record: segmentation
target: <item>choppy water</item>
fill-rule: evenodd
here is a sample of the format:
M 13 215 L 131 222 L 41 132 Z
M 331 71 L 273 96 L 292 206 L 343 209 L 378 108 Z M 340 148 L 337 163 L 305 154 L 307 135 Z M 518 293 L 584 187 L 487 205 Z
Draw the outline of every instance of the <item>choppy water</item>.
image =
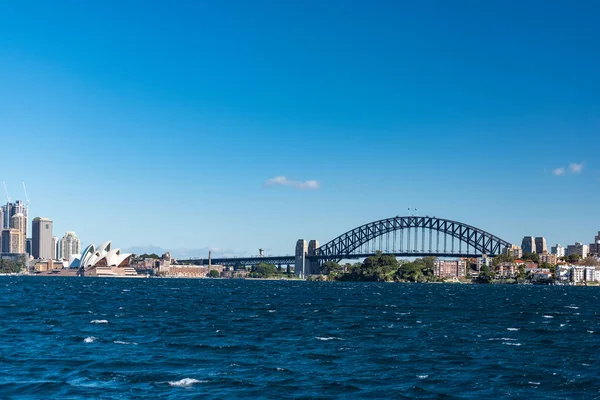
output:
M 279 398 L 283 397 L 328 398 L 471 397 L 600 398 L 600 288 L 534 286 L 277 282 L 273 281 L 0 277 L 0 398 L 156 398 Z

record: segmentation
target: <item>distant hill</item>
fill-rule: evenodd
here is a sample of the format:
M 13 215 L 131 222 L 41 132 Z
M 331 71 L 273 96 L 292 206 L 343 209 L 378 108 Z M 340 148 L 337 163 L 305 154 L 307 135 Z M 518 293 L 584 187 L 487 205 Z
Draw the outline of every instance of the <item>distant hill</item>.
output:
M 153 254 L 161 255 L 167 252 L 170 252 L 172 257 L 180 259 L 199 258 L 203 259 L 208 258 L 208 253 L 210 249 L 206 247 L 194 249 L 165 249 L 159 246 L 149 245 L 145 246 L 133 246 L 122 250 L 125 252 L 137 254 Z M 212 249 L 212 257 L 216 258 L 221 257 L 250 256 L 248 254 L 225 249 Z

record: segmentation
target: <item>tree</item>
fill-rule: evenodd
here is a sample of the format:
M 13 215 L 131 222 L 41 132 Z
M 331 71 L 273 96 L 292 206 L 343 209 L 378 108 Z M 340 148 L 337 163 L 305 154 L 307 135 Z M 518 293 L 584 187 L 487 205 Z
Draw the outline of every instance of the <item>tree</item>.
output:
M 599 262 L 595 257 L 589 256 L 582 260 L 581 259 L 581 264 L 587 266 L 599 266 L 600 264 L 600 260 Z
M 321 267 L 321 272 L 326 275 L 328 275 L 332 273 L 337 273 L 342 271 L 343 267 L 339 264 L 337 262 L 331 261 L 326 261 Z
M 213 269 L 209 271 L 209 275 L 207 275 L 211 278 L 216 278 L 220 277 L 220 275 L 219 271 Z
M 279 272 L 274 264 L 270 264 L 262 262 L 252 268 L 251 272 L 251 276 L 257 278 L 266 278 L 274 276 L 278 274 Z
M 510 255 L 505 254 L 501 254 L 493 258 L 492 263 L 492 264 L 494 267 L 498 267 L 500 263 L 507 262 L 511 263 L 514 262 L 514 257 Z
M 525 280 L 526 276 L 525 268 L 523 264 L 521 264 L 518 266 L 518 270 L 517 277 L 516 275 L 517 280 Z
M 495 277 L 494 274 L 486 264 L 482 268 L 480 273 L 477 279 L 479 283 L 492 283 Z
M 158 259 L 161 257 L 154 253 L 150 254 L 145 253 L 141 255 L 138 257 L 141 259 L 151 258 L 152 259 Z
M 356 281 L 385 281 L 392 280 L 394 274 L 398 268 L 398 262 L 393 255 L 385 255 L 380 251 L 373 256 L 366 258 L 363 263 L 357 263 L 353 265 L 347 273 L 341 276 L 339 280 Z
M 534 262 L 537 263 L 539 262 L 539 255 L 536 253 L 526 253 L 524 254 L 523 255 L 523 260 L 529 260 Z
M 21 261 L 16 261 L 9 259 L 0 259 L 0 273 L 19 273 L 25 268 L 25 264 Z
M 565 261 L 566 261 L 573 264 L 576 263 L 578 263 L 581 258 L 582 257 L 578 254 L 570 254 L 569 256 L 565 256 Z

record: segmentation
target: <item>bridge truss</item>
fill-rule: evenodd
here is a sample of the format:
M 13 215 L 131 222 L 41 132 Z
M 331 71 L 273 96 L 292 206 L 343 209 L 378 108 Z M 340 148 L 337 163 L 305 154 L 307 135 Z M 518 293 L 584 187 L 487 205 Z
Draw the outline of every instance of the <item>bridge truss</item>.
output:
M 512 246 L 509 242 L 505 241 L 494 235 L 473 226 L 455 221 L 433 217 L 406 216 L 406 217 L 397 216 L 372 222 L 350 230 L 318 248 L 315 254 L 309 257 L 321 260 L 328 260 L 339 261 L 343 259 L 359 258 L 360 256 L 371 255 L 379 251 L 400 256 L 430 256 L 479 257 L 483 254 L 491 256 L 499 255 L 505 247 Z

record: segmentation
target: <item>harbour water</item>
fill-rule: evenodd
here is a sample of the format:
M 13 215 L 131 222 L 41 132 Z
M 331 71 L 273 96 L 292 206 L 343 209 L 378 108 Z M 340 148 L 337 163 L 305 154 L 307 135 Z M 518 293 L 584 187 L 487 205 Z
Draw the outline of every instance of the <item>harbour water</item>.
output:
M 334 283 L 284 281 L 4 277 L 0 277 L 0 398 L 282 398 L 389 398 L 410 397 L 435 398 L 445 395 L 462 398 L 600 398 L 600 288 L 510 285 Z

